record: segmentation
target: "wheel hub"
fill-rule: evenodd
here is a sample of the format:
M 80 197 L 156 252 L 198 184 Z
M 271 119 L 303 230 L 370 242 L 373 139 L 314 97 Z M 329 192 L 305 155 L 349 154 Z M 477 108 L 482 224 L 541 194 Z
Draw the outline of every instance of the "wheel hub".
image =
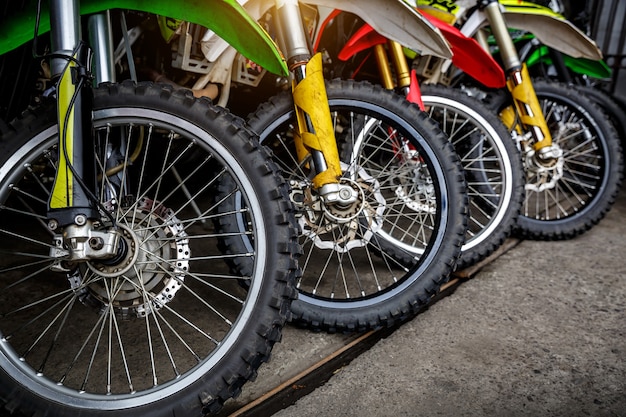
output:
M 545 190 L 555 188 L 559 180 L 563 177 L 564 163 L 562 152 L 557 152 L 555 157 L 543 158 L 530 146 L 525 146 L 524 161 L 525 171 L 527 174 L 527 179 L 525 187 L 527 191 L 541 192 Z
M 130 210 L 118 225 L 123 241 L 123 249 L 114 260 L 100 261 L 93 261 L 81 264 L 69 278 L 72 288 L 79 293 L 79 298 L 83 303 L 101 311 L 109 307 L 113 307 L 118 315 L 125 318 L 146 316 L 154 309 L 159 309 L 172 300 L 181 287 L 189 266 L 190 251 L 187 236 L 181 223 L 176 217 L 173 211 L 152 200 L 145 198 L 138 202 L 134 210 Z
M 351 204 L 338 204 L 325 202 L 316 192 L 312 191 L 310 183 L 306 182 L 292 185 L 292 200 L 300 208 L 299 223 L 303 235 L 312 240 L 318 248 L 333 250 L 344 253 L 354 248 L 366 246 L 372 237 L 382 226 L 383 215 L 386 204 L 381 192 L 379 183 L 362 169 L 358 169 L 357 175 L 349 175 L 356 179 L 341 178 L 341 184 L 351 187 L 357 197 Z M 347 166 L 343 165 L 344 173 Z

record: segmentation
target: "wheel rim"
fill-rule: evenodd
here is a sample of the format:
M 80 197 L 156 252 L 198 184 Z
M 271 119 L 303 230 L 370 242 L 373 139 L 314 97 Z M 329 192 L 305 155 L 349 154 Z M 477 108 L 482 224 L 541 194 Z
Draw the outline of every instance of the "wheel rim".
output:
M 0 174 L 0 195 L 3 217 L 0 233 L 5 236 L 0 263 L 0 328 L 2 332 L 0 351 L 13 378 L 30 390 L 48 398 L 86 408 L 121 409 L 155 402 L 182 389 L 198 380 L 228 354 L 251 316 L 263 281 L 266 258 L 265 229 L 258 200 L 244 170 L 224 146 L 191 123 L 156 111 L 125 108 L 95 112 L 95 128 L 107 153 L 125 160 L 138 148 L 139 155 L 115 174 L 102 158 L 98 163 L 110 173 L 99 178 L 101 203 L 114 208 L 113 216 L 125 231 L 127 251 L 114 264 L 66 265 L 68 273 L 50 272 L 51 234 L 44 222 L 51 175 L 56 158 L 56 128 L 47 129 L 13 155 Z M 253 253 L 229 255 L 254 260 L 253 276 L 236 276 L 217 260 L 224 256 L 217 248 L 219 236 L 212 232 L 212 220 L 221 215 L 218 203 L 211 198 L 213 180 L 227 174 L 246 203 L 246 233 L 252 236 Z M 250 284 L 245 292 L 237 280 L 244 280 Z M 143 135 L 141 146 L 137 135 Z

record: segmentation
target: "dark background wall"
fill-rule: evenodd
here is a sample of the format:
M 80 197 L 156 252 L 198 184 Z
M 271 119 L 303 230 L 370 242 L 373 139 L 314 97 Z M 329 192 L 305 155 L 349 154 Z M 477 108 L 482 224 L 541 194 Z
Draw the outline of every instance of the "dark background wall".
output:
M 624 26 L 626 19 L 626 2 L 623 0 L 588 0 L 586 5 L 590 18 L 589 34 L 596 42 L 603 52 L 605 61 L 613 69 L 613 75 L 609 87 L 615 98 L 626 104 L 626 29 Z M 573 1 L 570 3 L 585 3 Z
M 562 2 L 565 7 L 564 15 L 594 40 L 603 52 L 605 61 L 613 71 L 612 78 L 604 87 L 626 106 L 626 29 L 624 25 L 626 18 L 626 1 L 622 0 L 563 0 Z M 534 2 L 548 6 L 551 0 L 538 0 Z

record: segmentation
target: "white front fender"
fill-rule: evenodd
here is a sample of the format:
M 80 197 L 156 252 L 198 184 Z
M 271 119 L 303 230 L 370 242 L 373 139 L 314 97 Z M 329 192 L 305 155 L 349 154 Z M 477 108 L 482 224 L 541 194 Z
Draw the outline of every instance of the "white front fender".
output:
M 575 58 L 585 58 L 593 60 L 598 60 L 602 59 L 602 53 L 594 41 L 587 36 L 569 21 L 541 14 L 537 14 L 505 11 L 504 16 L 508 26 L 512 28 L 524 30 L 531 33 L 545 45 Z
M 401 0 L 360 0 L 356 1 L 334 0 L 307 0 L 303 3 L 334 9 L 337 9 L 357 15 L 379 33 L 389 39 L 396 41 L 402 45 L 424 55 L 432 55 L 448 59 L 453 55 L 447 42 L 439 30 L 427 21 L 413 8 Z
M 380 34 L 424 55 L 433 55 L 447 59 L 452 58 L 452 52 L 447 42 L 439 30 L 421 16 L 417 11 L 401 0 L 361 0 L 357 1 L 333 0 L 307 0 L 306 4 L 349 12 L 355 14 L 370 25 Z M 208 76 L 203 81 L 220 83 L 224 81 L 220 75 L 225 75 L 223 69 L 232 64 L 232 55 L 226 51 L 233 48 L 209 30 L 202 41 L 202 50 L 208 61 L 214 63 L 218 71 L 214 71 Z M 276 4 L 276 0 L 237 0 L 246 10 L 251 17 L 258 20 Z
M 448 59 L 453 55 L 448 44 L 439 30 L 426 20 L 413 8 L 401 0 L 362 0 L 356 1 L 334 0 L 305 0 L 306 4 L 340 10 L 352 13 L 358 16 L 382 35 L 401 44 L 423 55 L 432 55 Z M 258 20 L 276 4 L 275 0 L 237 0 L 252 18 Z M 214 62 L 224 51 L 228 46 L 225 42 L 209 35 L 204 38 L 203 51 L 209 62 Z
M 572 57 L 596 60 L 602 59 L 602 53 L 594 41 L 571 23 L 565 19 L 543 13 L 533 13 L 520 10 L 508 10 L 501 6 L 506 23 L 509 28 L 527 31 L 532 34 L 545 45 Z M 479 28 L 489 26 L 486 16 L 481 10 L 471 14 L 460 30 L 467 36 L 474 37 Z

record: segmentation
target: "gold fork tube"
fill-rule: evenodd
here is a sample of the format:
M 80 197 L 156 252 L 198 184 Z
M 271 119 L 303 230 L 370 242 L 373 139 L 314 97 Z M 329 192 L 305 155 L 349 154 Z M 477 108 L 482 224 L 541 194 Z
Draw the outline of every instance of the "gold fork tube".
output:
M 490 27 L 498 45 L 501 57 L 506 71 L 521 68 L 521 62 L 514 44 L 509 33 L 507 24 L 501 11 L 499 2 L 495 1 L 489 3 L 485 8 L 485 13 L 489 21 Z
M 402 46 L 398 42 L 389 40 L 389 47 L 392 59 L 397 72 L 396 76 L 398 85 L 398 87 L 403 89 L 409 87 L 411 83 L 410 71 Z
M 381 85 L 387 89 L 394 89 L 394 84 L 391 72 L 389 61 L 384 47 L 382 44 L 379 44 L 374 46 L 374 54 L 378 68 L 381 79 Z

